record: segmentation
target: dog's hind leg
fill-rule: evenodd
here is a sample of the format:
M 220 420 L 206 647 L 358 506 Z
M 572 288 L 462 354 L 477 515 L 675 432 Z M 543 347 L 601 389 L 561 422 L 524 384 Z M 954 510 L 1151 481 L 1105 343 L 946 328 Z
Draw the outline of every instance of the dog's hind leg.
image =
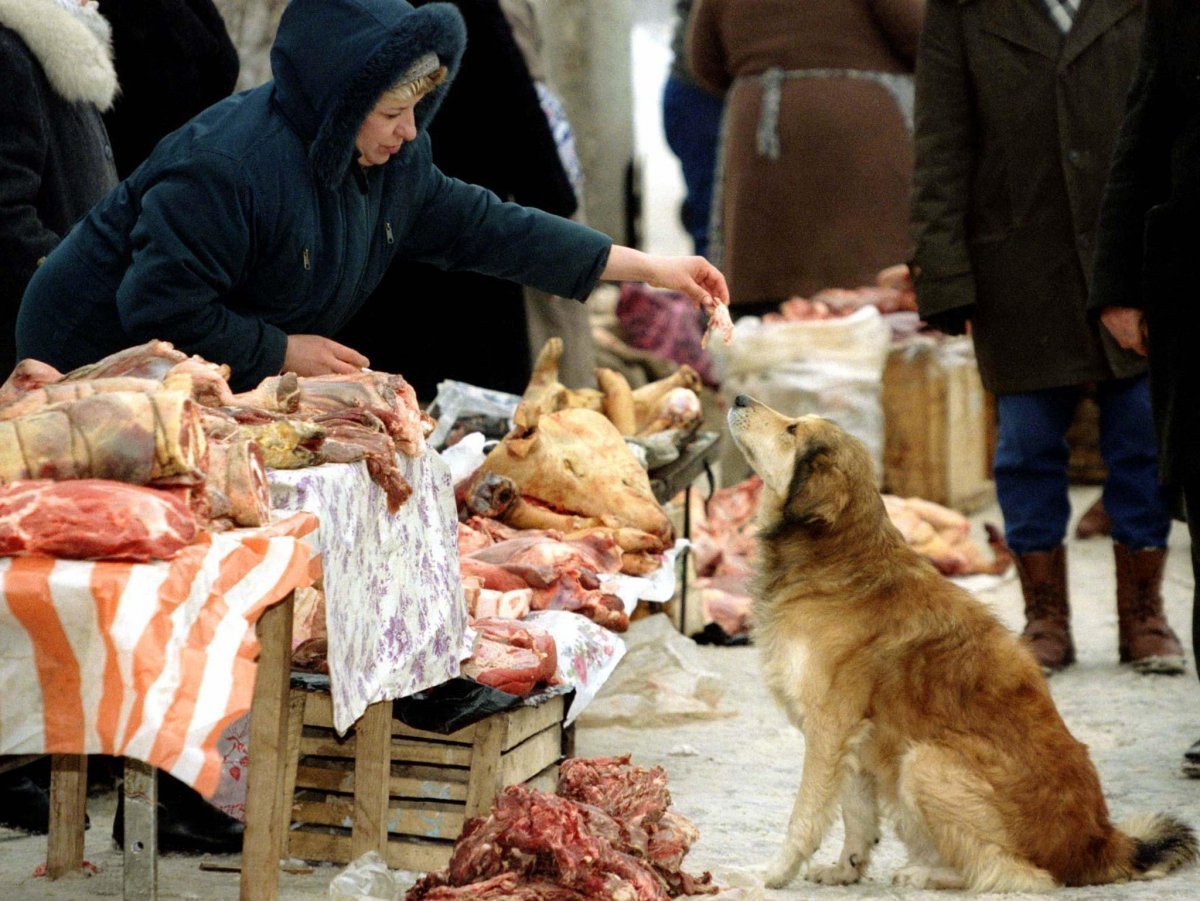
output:
M 841 717 L 810 716 L 806 720 L 806 744 L 801 783 L 794 802 L 783 847 L 767 867 L 764 876 L 766 886 L 774 888 L 785 886 L 795 879 L 801 868 L 814 854 L 831 824 L 851 770 L 850 761 L 853 750 L 869 731 L 870 723 L 860 722 L 857 729 L 848 726 Z
M 898 786 L 898 820 L 905 822 L 900 834 L 910 846 L 915 864 L 893 873 L 893 880 L 915 887 L 962 889 L 999 892 L 1044 892 L 1058 887 L 1052 875 L 1014 853 L 1008 832 L 992 798 L 992 787 L 963 764 L 960 757 L 945 748 L 926 744 L 908 750 L 901 764 Z
M 848 777 L 842 797 L 842 809 L 845 837 L 838 864 L 810 868 L 807 877 L 810 881 L 828 885 L 846 885 L 858 882 L 866 871 L 872 851 L 879 838 L 879 819 L 874 778 L 860 770 Z

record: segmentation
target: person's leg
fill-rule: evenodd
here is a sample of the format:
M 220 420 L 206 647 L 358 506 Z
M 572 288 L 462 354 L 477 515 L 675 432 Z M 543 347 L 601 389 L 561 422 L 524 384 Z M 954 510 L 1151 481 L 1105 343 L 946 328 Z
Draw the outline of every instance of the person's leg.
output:
M 697 255 L 707 254 L 708 233 L 717 153 L 723 107 L 723 100 L 693 85 L 668 76 L 663 95 L 663 124 L 667 145 L 680 161 L 686 192 L 682 214 L 684 226 L 691 236 Z
M 1065 537 L 1070 512 L 1067 471 L 1069 449 L 1064 437 L 1079 398 L 1078 387 L 1067 387 L 1042 391 L 997 396 L 998 439 L 993 468 L 998 498 L 1004 518 L 1006 540 L 1015 557 L 1025 603 L 1026 626 L 1022 638 L 1045 670 L 1057 670 L 1074 662 L 1074 649 L 1069 627 Z
M 1108 472 L 1102 499 L 1111 519 L 1116 569 L 1120 660 L 1143 672 L 1177 674 L 1185 671 L 1184 649 L 1164 616 L 1161 588 L 1171 516 L 1159 483 L 1154 431 L 1147 378 L 1143 377 L 1101 383 L 1098 387 L 1100 450 Z

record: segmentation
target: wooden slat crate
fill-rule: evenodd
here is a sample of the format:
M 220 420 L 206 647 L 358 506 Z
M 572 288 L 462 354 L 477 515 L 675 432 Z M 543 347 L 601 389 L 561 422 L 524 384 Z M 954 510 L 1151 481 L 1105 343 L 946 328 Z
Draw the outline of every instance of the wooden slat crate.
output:
M 989 406 L 973 358 L 948 362 L 932 344 L 904 343 L 891 349 L 884 372 L 882 398 L 885 426 L 883 490 L 904 497 L 920 497 L 969 514 L 994 500 L 994 484 L 990 478 Z
M 289 743 L 296 751 L 295 779 L 288 844 L 289 857 L 346 864 L 365 850 L 378 849 L 393 868 L 427 872 L 447 865 L 454 842 L 467 819 L 487 814 L 498 791 L 511 784 L 526 783 L 553 791 L 559 762 L 571 751 L 572 728 L 563 728 L 567 700 L 562 696 L 552 697 L 536 707 L 522 706 L 503 711 L 449 735 L 414 729 L 393 718 L 382 731 L 365 726 L 368 714 L 342 739 L 333 728 L 331 699 L 327 693 L 293 689 L 293 711 L 303 710 Z M 357 774 L 379 775 L 378 804 L 372 792 L 355 794 Z M 372 748 L 358 746 L 360 733 L 367 736 L 374 731 L 380 736 Z M 390 719 L 390 706 L 378 705 L 379 723 Z

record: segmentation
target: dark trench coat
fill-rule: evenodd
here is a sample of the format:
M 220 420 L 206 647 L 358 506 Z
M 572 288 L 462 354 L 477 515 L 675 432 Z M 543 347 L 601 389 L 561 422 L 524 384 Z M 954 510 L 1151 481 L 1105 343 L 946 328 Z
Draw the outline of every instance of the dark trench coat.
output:
M 1159 443 L 1159 461 L 1163 480 L 1176 497 L 1184 481 L 1200 482 L 1200 288 L 1193 268 L 1200 245 L 1200 6 L 1184 0 L 1151 0 L 1139 72 L 1130 95 L 1128 112 L 1115 152 L 1110 181 L 1103 200 L 1090 305 L 1096 313 L 1108 305 L 1142 308 L 1147 318 L 1151 389 Z
M 918 305 L 923 315 L 970 306 L 977 357 L 985 388 L 997 393 L 1023 392 L 1138 375 L 1145 371 L 1145 360 L 1119 346 L 1086 308 L 1100 202 L 1136 61 L 1143 14 L 1140 0 L 1084 0 L 1069 34 L 1063 38 L 1040 0 L 930 0 L 919 50 L 916 77 L 916 165 L 912 221 Z

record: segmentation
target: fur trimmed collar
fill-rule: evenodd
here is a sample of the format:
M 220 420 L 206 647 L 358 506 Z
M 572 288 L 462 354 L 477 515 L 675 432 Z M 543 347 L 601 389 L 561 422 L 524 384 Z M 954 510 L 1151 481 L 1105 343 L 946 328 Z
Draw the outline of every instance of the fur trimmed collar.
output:
M 67 102 L 92 102 L 103 112 L 111 107 L 118 88 L 112 55 L 111 40 L 99 37 L 80 15 L 64 8 L 55 0 L 0 0 L 0 24 L 10 29 L 20 37 L 40 64 L 52 88 Z M 106 22 L 93 7 L 82 11 L 83 16 L 94 16 L 100 19 L 97 30 L 107 33 Z

